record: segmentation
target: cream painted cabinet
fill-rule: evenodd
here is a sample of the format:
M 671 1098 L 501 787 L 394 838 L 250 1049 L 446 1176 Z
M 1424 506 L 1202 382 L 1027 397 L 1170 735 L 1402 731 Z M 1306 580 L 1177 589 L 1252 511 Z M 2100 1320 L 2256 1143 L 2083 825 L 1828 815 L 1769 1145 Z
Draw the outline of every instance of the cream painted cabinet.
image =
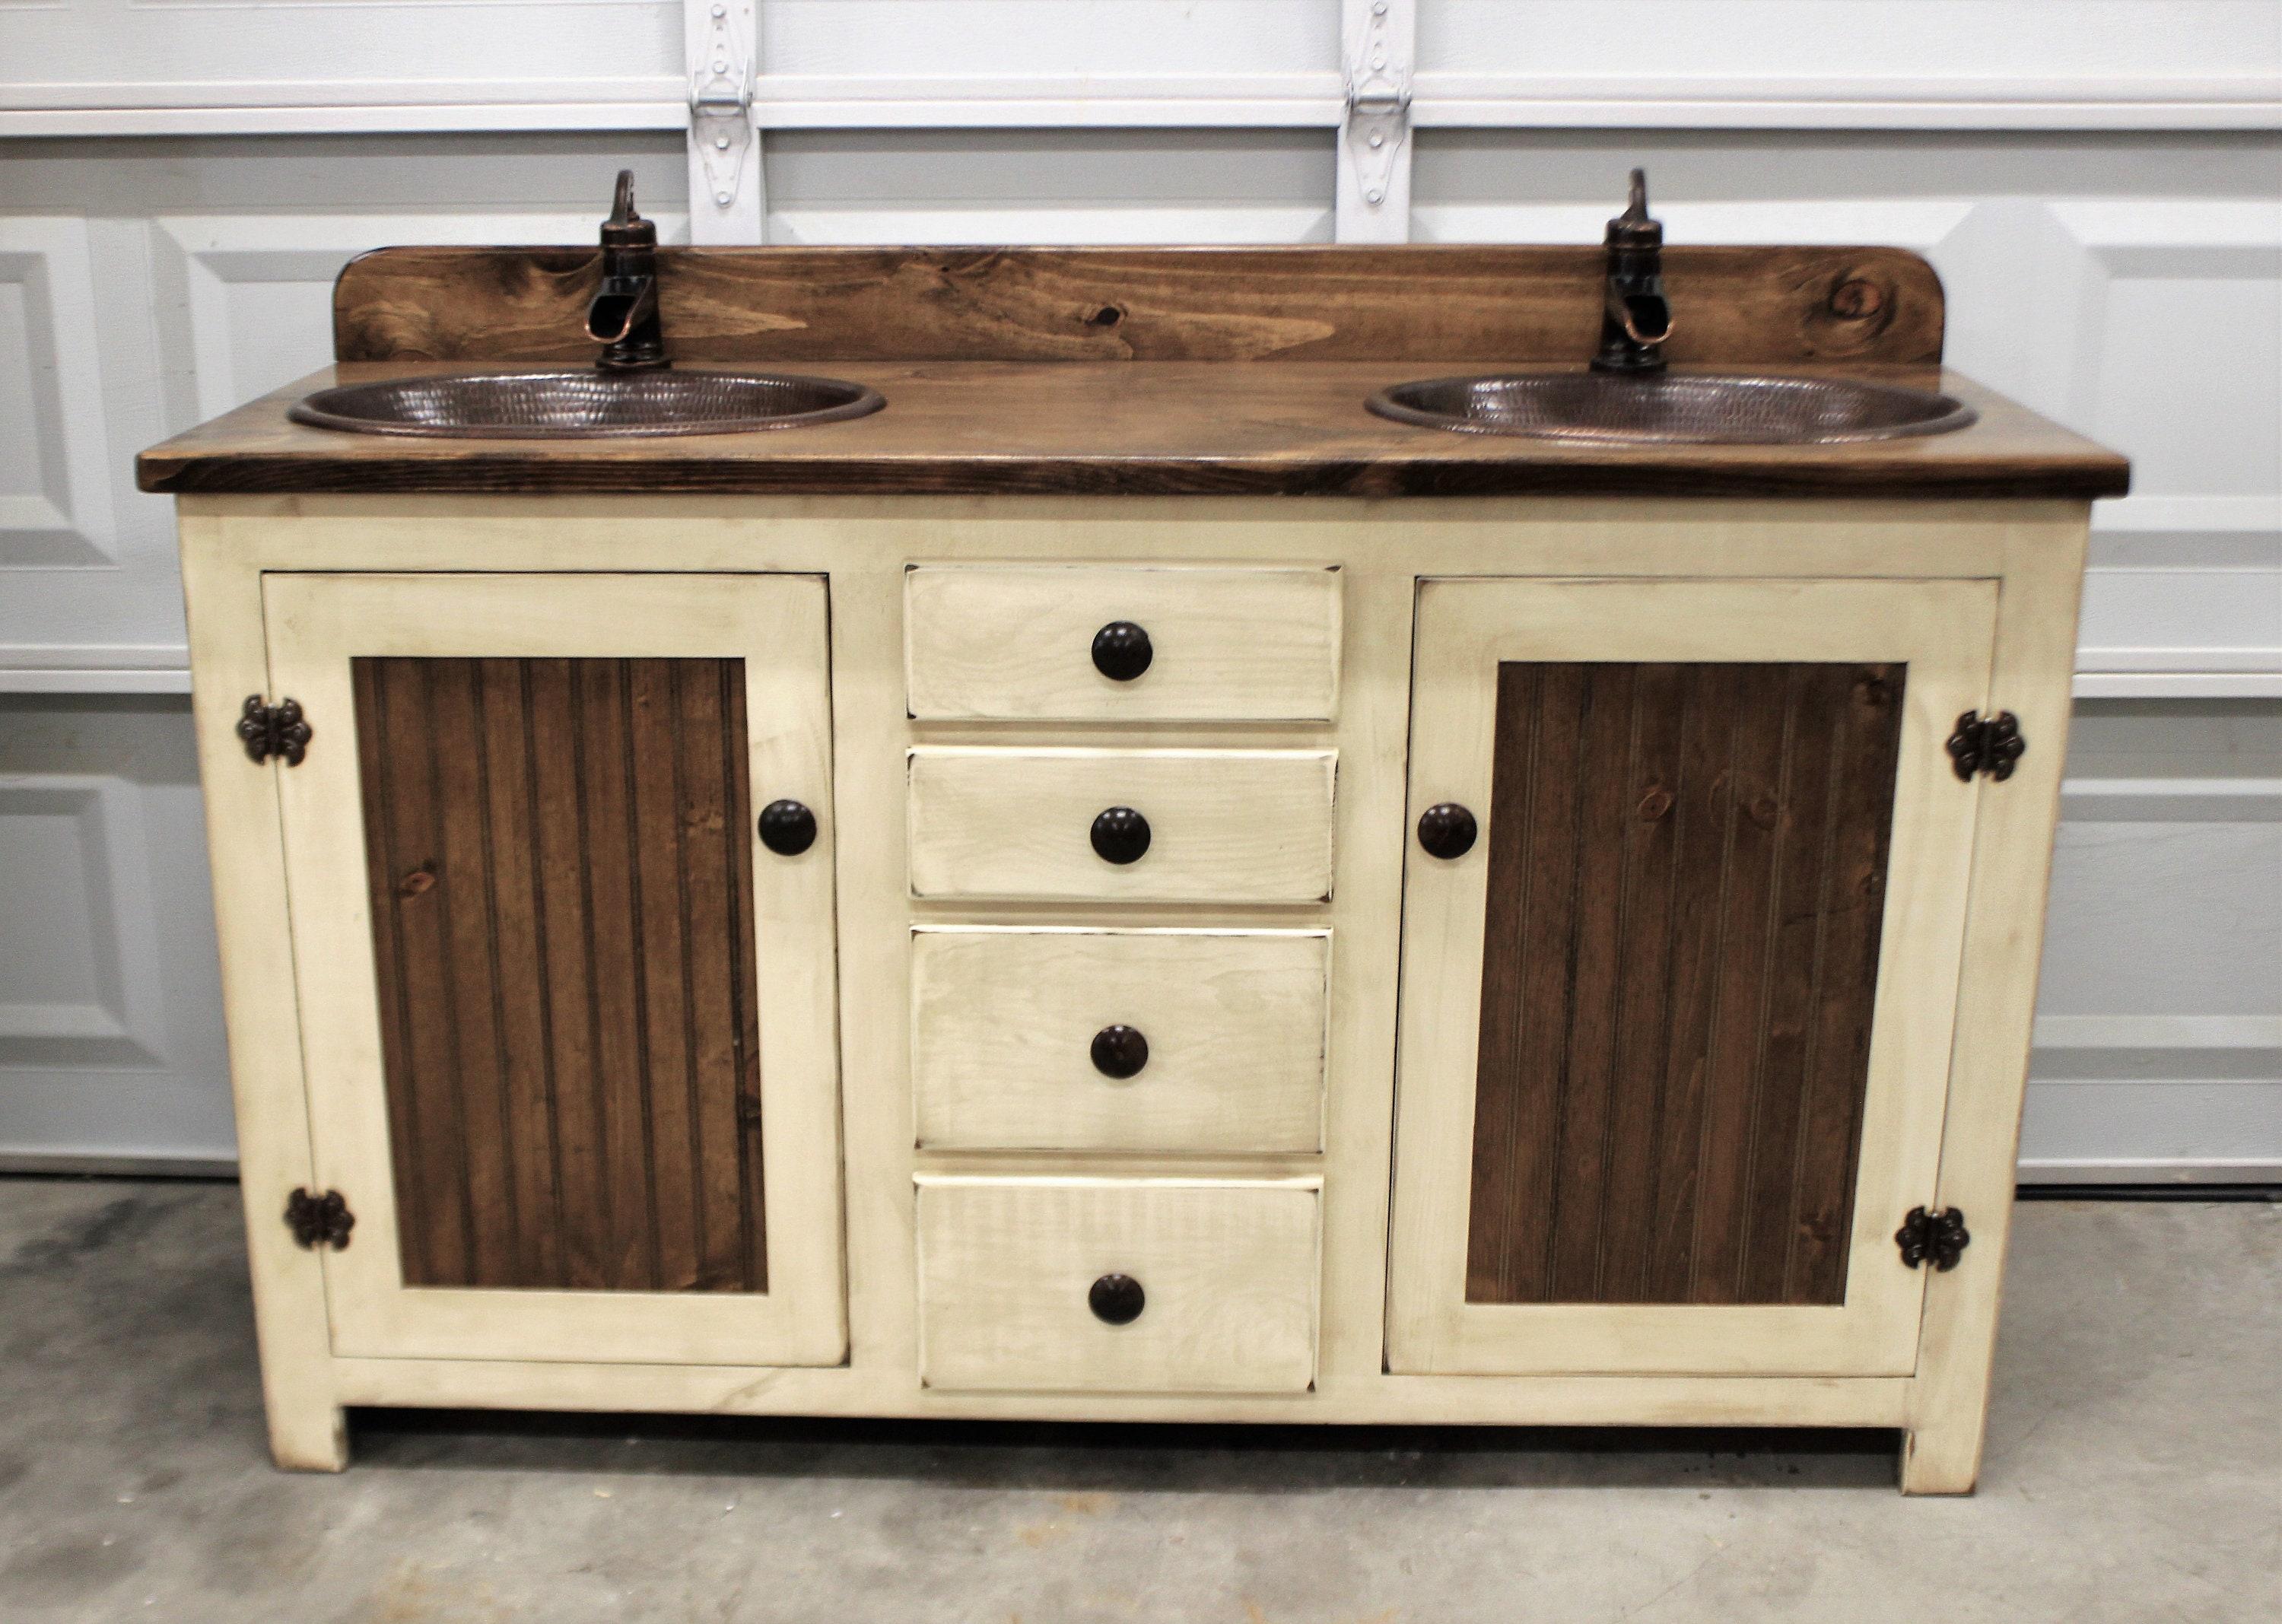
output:
M 1993 581 L 1427 580 L 1419 586 L 1411 727 L 1388 1333 L 1389 1368 L 1400 1372 L 1719 1371 L 1742 1374 L 1907 1375 L 1916 1365 L 1925 1275 L 1901 1256 L 1895 1231 L 1912 1208 L 1935 1206 L 1978 794 L 1944 748 L 1961 714 L 1986 707 L 1999 596 Z
M 182 538 L 265 1376 L 279 1459 L 338 1468 L 345 1406 L 418 1404 L 986 1418 L 1860 1426 L 1901 1430 L 1908 1488 L 1968 1488 L 1976 1467 L 2061 742 L 2084 510 L 2061 504 L 1417 501 L 1230 501 L 340 498 L 186 501 Z M 1913 1210 L 1965 1216 L 1969 1247 L 1911 1260 L 1895 1238 Z M 2029 753 L 1960 722 L 2006 714 Z
M 261 582 L 270 691 L 295 702 L 314 735 L 276 776 L 305 1063 L 314 1202 L 333 1192 L 353 1227 L 318 1239 L 334 1354 L 343 1356 L 832 1364 L 845 1353 L 839 1185 L 827 633 L 825 583 L 812 576 L 498 575 L 273 572 Z M 757 808 L 779 801 L 807 808 L 804 847 L 771 850 Z

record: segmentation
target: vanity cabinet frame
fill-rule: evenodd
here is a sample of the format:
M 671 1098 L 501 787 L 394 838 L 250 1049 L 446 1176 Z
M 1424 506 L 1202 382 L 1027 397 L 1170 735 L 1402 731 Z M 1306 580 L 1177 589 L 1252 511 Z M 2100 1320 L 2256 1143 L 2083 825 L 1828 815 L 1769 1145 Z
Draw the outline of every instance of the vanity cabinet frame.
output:
M 2082 501 L 1450 497 L 1393 503 L 1341 498 L 497 496 L 187 494 L 179 504 L 200 756 L 209 820 L 258 1329 L 275 1454 L 286 1465 L 336 1470 L 345 1461 L 343 1407 L 376 1404 L 763 1414 L 1394 1424 L 1820 1426 L 1898 1429 L 1906 1489 L 1960 1493 L 1977 1473 L 2064 742 L 2087 508 Z M 1411 662 L 1419 581 L 1454 578 L 1653 580 L 1985 582 L 1996 597 L 1988 702 L 2015 714 L 2030 746 L 2008 782 L 1980 786 L 1966 890 L 1948 1075 L 1929 1199 L 1965 1212 L 1974 1239 L 1960 1266 L 1939 1274 L 1901 1269 L 1923 1302 L 1909 1368 L 1862 1375 L 1567 1370 L 1532 1374 L 1411 1374 L 1388 1369 L 1389 1195 L 1396 1160 L 1397 992 L 1410 823 Z M 264 577 L 304 572 L 616 574 L 635 560 L 645 575 L 795 574 L 823 579 L 831 618 L 831 790 L 849 1351 L 836 1365 L 559 1358 L 402 1357 L 341 1353 L 330 1339 L 325 1253 L 299 1247 L 281 1217 L 289 1193 L 316 1183 L 278 794 L 292 766 L 250 763 L 234 729 L 247 694 L 277 695 L 266 657 Z M 992 923 L 997 911 L 911 897 L 904 780 L 911 749 L 1010 742 L 1005 725 L 912 718 L 904 678 L 904 578 L 913 564 L 1127 564 L 1142 558 L 1202 566 L 1336 566 L 1341 577 L 1340 674 L 1335 719 L 1249 724 L 1146 723 L 1149 748 L 1337 750 L 1336 883 L 1327 902 L 1269 906 L 1131 904 L 1118 918 L 1130 928 L 1328 929 L 1333 939 L 1323 1150 L 1261 1157 L 1133 1155 L 1119 1177 L 1321 1178 L 1321 1314 L 1313 1387 L 1300 1394 L 1047 1393 L 931 1390 L 920 1382 L 916 1179 L 1069 1172 L 1068 1160 L 1036 1152 L 926 1151 L 915 1145 L 908 1018 L 912 930 Z M 1024 724 L 1023 742 L 1080 750 L 1114 742 L 1090 722 Z M 1023 904 L 1037 925 L 1086 926 L 1099 909 Z M 344 736 L 314 714 L 317 751 Z

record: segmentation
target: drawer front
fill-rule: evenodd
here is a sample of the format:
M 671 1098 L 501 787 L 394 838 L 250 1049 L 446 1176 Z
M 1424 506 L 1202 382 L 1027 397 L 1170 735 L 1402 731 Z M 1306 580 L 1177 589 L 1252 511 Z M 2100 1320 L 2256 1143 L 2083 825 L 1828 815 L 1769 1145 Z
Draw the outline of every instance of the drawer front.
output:
M 924 747 L 911 751 L 908 806 L 911 887 L 916 897 L 1303 904 L 1327 899 L 1331 884 L 1335 752 L 1325 750 L 1135 750 Z M 1145 850 L 1129 860 L 1113 860 L 1096 847 L 1097 837 L 1123 856 L 1134 850 L 1133 820 L 1105 822 L 1105 812 L 1137 812 L 1145 825 Z
M 920 566 L 905 572 L 907 694 L 910 713 L 919 719 L 1322 720 L 1334 717 L 1340 639 L 1340 577 L 1333 569 Z M 1110 626 L 1120 626 L 1123 643 L 1096 660 L 1096 638 Z M 1146 668 L 1133 672 L 1144 646 Z
M 927 1148 L 1248 1153 L 1313 1152 L 1321 1147 L 1329 935 L 1321 932 L 927 929 L 913 933 L 912 1056 L 919 1145 Z
M 1152 1180 L 942 1177 L 920 1180 L 918 1211 L 922 1380 L 935 1387 L 1043 1391 L 1299 1392 L 1313 1381 L 1318 1302 L 1319 1188 L 1316 1181 Z M 1138 1315 L 1114 1325 L 1094 1310 L 1095 1284 L 1114 1275 L 1139 1284 Z

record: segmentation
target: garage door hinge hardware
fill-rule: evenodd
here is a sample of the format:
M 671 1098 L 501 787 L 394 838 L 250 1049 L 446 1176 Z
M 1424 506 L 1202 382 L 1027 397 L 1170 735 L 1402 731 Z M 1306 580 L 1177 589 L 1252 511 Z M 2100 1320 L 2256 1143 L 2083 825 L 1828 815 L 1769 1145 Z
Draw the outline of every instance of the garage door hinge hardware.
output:
M 688 92 L 691 138 L 716 209 L 726 210 L 734 206 L 741 183 L 741 172 L 754 140 L 753 117 L 754 68 L 739 42 L 753 38 L 754 25 L 750 5 L 739 5 L 734 17 L 728 0 L 710 5 L 707 28 L 691 65 Z
M 268 705 L 258 693 L 246 697 L 236 729 L 251 759 L 260 765 L 274 756 L 282 758 L 288 766 L 300 764 L 314 733 L 297 701 L 287 697 L 275 706 Z
M 1912 1209 L 1895 1235 L 1905 1264 L 1914 1269 L 1929 1261 L 1937 1272 L 1954 1269 L 1971 1239 L 1961 1210 L 1952 1208 L 1931 1212 L 1921 1206 Z
M 1397 44 L 1386 0 L 1373 0 L 1360 35 L 1347 58 L 1345 93 L 1345 137 L 1355 162 L 1364 203 L 1374 211 L 1386 205 L 1398 153 L 1408 134 L 1412 97 L 1409 67 Z
M 1969 782 L 1979 773 L 2000 781 L 2009 779 L 2028 745 L 2014 714 L 2002 711 L 1984 719 L 1975 711 L 1967 711 L 1958 719 L 1956 730 L 1945 743 L 1959 780 Z
M 289 1197 L 283 1216 L 298 1245 L 307 1250 L 325 1246 L 345 1250 L 355 1220 L 342 1194 L 333 1190 L 314 1196 L 305 1188 L 297 1187 Z

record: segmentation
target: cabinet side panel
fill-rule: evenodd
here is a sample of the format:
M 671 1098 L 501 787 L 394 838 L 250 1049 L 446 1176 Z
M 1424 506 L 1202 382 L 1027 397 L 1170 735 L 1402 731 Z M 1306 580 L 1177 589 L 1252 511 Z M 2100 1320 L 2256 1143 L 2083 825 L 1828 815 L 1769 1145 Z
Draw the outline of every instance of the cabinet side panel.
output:
M 1500 664 L 1468 1245 L 1469 1302 L 1843 1303 L 1901 720 L 1902 666 L 1815 663 L 1647 664 L 1507 662 Z
M 742 662 L 736 660 L 490 659 L 390 657 L 353 660 L 378 997 L 403 1276 L 407 1286 L 755 1292 L 766 1290 L 757 1103 L 757 1047 Z

